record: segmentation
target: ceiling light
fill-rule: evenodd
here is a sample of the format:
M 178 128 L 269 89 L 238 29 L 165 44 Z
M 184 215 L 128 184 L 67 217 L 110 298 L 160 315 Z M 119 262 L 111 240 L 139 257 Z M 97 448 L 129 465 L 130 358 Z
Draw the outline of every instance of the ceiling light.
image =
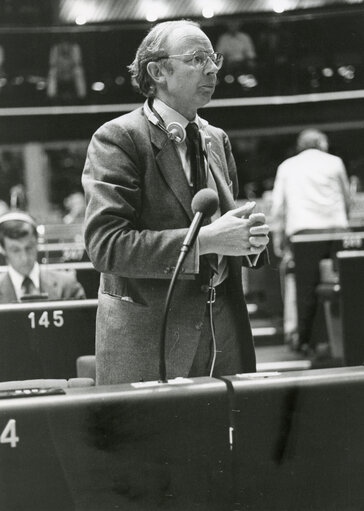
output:
M 86 17 L 85 17 L 81 15 L 76 17 L 75 22 L 78 25 L 83 25 L 87 23 L 87 21 Z
M 202 9 L 202 16 L 205 18 L 211 18 L 213 17 L 215 13 L 213 8 L 209 6 L 204 6 Z

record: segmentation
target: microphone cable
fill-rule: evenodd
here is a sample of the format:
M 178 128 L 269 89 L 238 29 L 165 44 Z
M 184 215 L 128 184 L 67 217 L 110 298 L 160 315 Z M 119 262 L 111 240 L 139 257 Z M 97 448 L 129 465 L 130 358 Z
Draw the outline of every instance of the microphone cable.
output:
M 217 346 L 215 332 L 215 327 L 213 317 L 213 305 L 215 302 L 216 296 L 214 290 L 213 283 L 213 279 L 211 276 L 209 286 L 209 301 L 208 299 L 209 313 L 210 327 L 212 338 L 212 358 L 209 376 L 212 377 L 214 369 L 216 363 L 217 351 Z
M 195 215 L 183 242 L 170 284 L 168 290 L 163 313 L 163 318 L 160 331 L 159 358 L 159 381 L 162 383 L 167 383 L 166 358 L 165 349 L 166 339 L 167 319 L 171 300 L 175 285 L 183 263 L 190 249 L 195 242 L 205 216 L 212 216 L 215 212 L 218 206 L 218 196 L 212 189 L 204 188 L 199 191 L 193 198 L 191 206 Z

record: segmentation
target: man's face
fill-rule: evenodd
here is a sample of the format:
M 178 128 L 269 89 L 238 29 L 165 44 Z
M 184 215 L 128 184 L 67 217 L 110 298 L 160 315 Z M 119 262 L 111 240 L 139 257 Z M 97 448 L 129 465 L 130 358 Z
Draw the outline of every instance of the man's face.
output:
M 29 234 L 24 237 L 19 239 L 4 238 L 4 251 L 8 264 L 21 274 L 25 276 L 30 273 L 37 259 L 37 239 L 33 234 Z
M 216 78 L 218 69 L 209 58 L 204 68 L 198 68 L 194 67 L 191 60 L 187 57 L 169 58 L 167 65 L 171 67 L 172 71 L 162 68 L 164 80 L 161 84 L 157 96 L 188 119 L 192 120 L 196 114 L 197 109 L 207 104 L 210 100 L 216 85 Z M 167 51 L 168 55 L 174 55 L 191 54 L 197 50 L 203 50 L 210 53 L 214 51 L 211 43 L 207 36 L 198 28 L 193 26 L 184 27 L 176 29 L 167 39 Z

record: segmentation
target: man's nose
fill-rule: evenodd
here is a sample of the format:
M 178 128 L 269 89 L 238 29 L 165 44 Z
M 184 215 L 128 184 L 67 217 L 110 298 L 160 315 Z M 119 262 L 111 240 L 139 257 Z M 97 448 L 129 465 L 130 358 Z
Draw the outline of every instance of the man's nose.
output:
M 31 259 L 32 258 L 30 254 L 26 251 L 22 251 L 20 254 L 20 259 L 22 262 L 23 263 L 28 263 Z
M 208 56 L 204 70 L 206 74 L 213 73 L 217 73 L 219 69 L 213 60 L 210 56 Z

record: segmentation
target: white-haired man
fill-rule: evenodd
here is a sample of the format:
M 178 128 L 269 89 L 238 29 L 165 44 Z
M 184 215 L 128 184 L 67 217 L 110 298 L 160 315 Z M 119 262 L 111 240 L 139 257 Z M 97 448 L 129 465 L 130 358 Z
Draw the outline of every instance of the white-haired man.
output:
M 344 230 L 348 228 L 348 220 L 350 197 L 348 179 L 343 161 L 337 156 L 328 153 L 329 146 L 327 135 L 316 129 L 305 129 L 299 135 L 297 141 L 297 150 L 298 154 L 282 162 L 277 171 L 272 196 L 271 222 L 273 235 L 273 246 L 276 255 L 286 260 L 292 257 L 289 239 L 295 234 L 305 234 Z M 314 317 L 316 312 L 317 300 L 315 288 L 319 282 L 319 270 L 318 266 L 320 258 L 329 257 L 329 253 L 323 252 L 310 260 L 310 273 L 306 275 L 304 286 L 300 298 L 300 310 L 298 316 L 298 325 L 291 325 L 290 332 L 286 332 L 288 337 L 298 336 L 298 338 L 288 339 L 293 341 L 293 347 L 306 353 L 310 345 Z M 286 319 L 294 315 L 293 305 L 296 296 L 292 295 L 287 302 Z

